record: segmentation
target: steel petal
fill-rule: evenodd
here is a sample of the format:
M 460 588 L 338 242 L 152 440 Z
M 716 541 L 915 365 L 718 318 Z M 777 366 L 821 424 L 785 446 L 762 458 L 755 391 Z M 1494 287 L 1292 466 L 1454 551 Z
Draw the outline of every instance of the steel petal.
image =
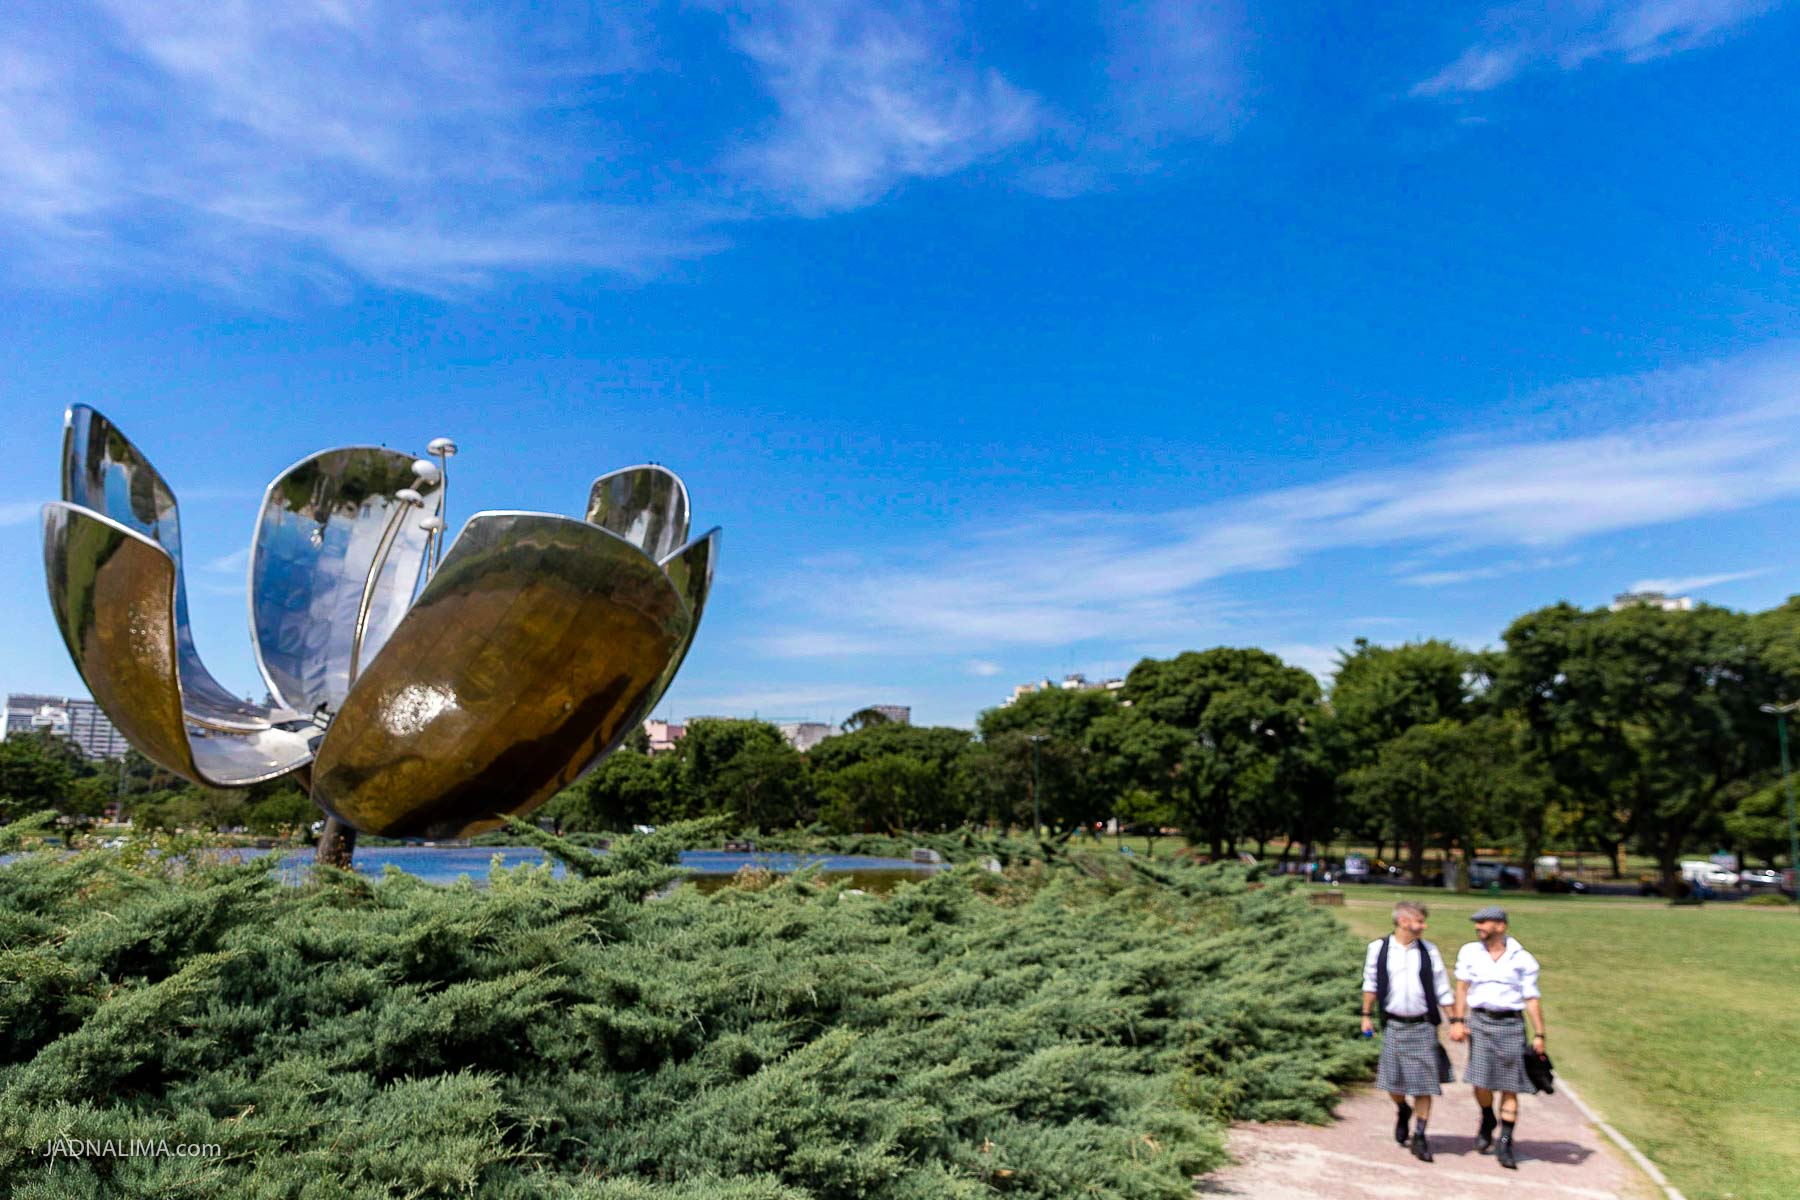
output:
M 686 539 L 689 526 L 689 502 L 686 487 L 676 474 L 658 465 L 639 465 L 602 475 L 591 486 L 586 519 L 634 543 L 654 560 L 662 560 Z
M 362 832 L 392 836 L 461 836 L 496 827 L 501 813 L 526 813 L 572 781 L 589 762 L 624 739 L 690 626 L 689 611 L 660 567 L 632 544 L 596 525 L 548 514 L 494 512 L 472 517 L 381 652 L 358 679 L 321 745 L 313 776 L 315 801 Z
M 664 560 L 661 565 L 689 609 L 691 624 L 664 671 L 644 711 L 647 717 L 675 679 L 696 634 L 711 586 L 722 539 L 722 530 L 717 527 Z
M 349 666 L 358 612 L 379 545 L 391 531 L 394 544 L 374 585 L 360 661 L 368 664 L 410 607 L 424 563 L 428 537 L 420 522 L 442 512 L 442 480 L 427 482 L 414 473 L 414 456 L 377 447 L 351 447 L 325 451 L 300 461 L 276 478 L 266 491 L 252 544 L 250 575 L 251 633 L 259 667 L 274 697 L 301 713 L 340 709 L 350 687 Z M 412 489 L 424 498 L 420 508 L 394 498 L 401 489 Z
M 230 732 L 269 728 L 269 711 L 238 697 L 216 681 L 201 661 L 192 635 L 185 592 L 178 510 L 173 491 L 149 461 L 106 416 L 85 405 L 73 405 L 66 413 L 63 449 L 62 492 L 65 501 L 100 514 L 154 541 L 166 551 L 174 566 L 174 620 L 184 701 L 190 720 Z
M 132 744 L 153 761 L 197 783 L 212 786 L 242 786 L 274 778 L 305 764 L 312 757 L 304 735 L 272 727 L 238 733 L 192 729 L 184 696 L 175 617 L 178 575 L 174 559 L 163 546 L 135 530 L 76 504 L 52 503 L 43 509 L 45 565 L 52 608 L 72 658 L 95 701 Z

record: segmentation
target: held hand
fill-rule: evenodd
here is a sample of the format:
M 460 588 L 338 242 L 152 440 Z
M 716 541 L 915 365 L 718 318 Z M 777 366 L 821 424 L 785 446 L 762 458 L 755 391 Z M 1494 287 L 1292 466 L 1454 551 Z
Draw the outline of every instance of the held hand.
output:
M 1450 1039 L 1455 1042 L 1462 1042 L 1467 1036 L 1466 1027 L 1459 1023 L 1451 1025 L 1449 1032 Z
M 1365 1035 L 1373 1034 L 1373 1024 L 1370 1016 L 1365 1015 L 1361 1017 L 1360 1029 L 1361 1033 Z

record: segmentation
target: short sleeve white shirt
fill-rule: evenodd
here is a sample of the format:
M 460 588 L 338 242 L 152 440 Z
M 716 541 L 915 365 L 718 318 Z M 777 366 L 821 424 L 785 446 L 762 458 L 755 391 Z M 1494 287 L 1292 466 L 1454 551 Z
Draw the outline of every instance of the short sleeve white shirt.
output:
M 1417 940 L 1403 947 L 1396 939 L 1388 956 L 1388 992 L 1384 1009 L 1395 1016 L 1421 1016 L 1427 1013 L 1427 998 L 1420 985 L 1419 955 L 1422 944 Z M 1454 1000 L 1442 959 L 1436 946 L 1427 944 L 1437 1002 L 1441 1007 L 1449 1008 Z M 1377 990 L 1377 965 L 1384 939 L 1376 939 L 1369 944 L 1365 955 L 1363 991 L 1373 993 Z
M 1467 1002 L 1470 1007 L 1517 1011 L 1523 1009 L 1527 1000 L 1539 997 L 1539 962 L 1515 939 L 1508 935 L 1504 952 L 1498 959 L 1493 958 L 1481 942 L 1475 941 L 1462 946 L 1456 959 L 1455 978 L 1468 984 Z

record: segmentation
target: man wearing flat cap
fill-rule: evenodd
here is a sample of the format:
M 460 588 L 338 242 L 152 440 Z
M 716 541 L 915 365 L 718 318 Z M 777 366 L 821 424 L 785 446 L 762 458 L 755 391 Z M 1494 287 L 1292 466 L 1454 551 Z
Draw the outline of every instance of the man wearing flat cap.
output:
M 1389 1093 L 1396 1106 L 1395 1139 L 1424 1163 L 1434 1161 L 1426 1134 L 1433 1097 L 1441 1094 L 1441 1084 L 1453 1081 L 1447 1058 L 1438 1041 L 1439 1009 L 1450 1010 L 1455 1001 L 1438 948 L 1423 939 L 1427 915 L 1425 906 L 1404 900 L 1393 907 L 1394 933 L 1369 943 L 1364 964 L 1361 1029 L 1366 1036 L 1373 1032 L 1372 1013 L 1380 1013 L 1384 1031 L 1377 1071 L 1376 1087 Z M 1417 1119 L 1409 1138 L 1408 1123 L 1416 1110 Z
M 1544 1053 L 1545 1031 L 1538 985 L 1539 962 L 1507 933 L 1507 912 L 1498 906 L 1485 906 L 1472 915 L 1478 940 L 1462 946 L 1455 962 L 1456 999 L 1451 1031 L 1452 1040 L 1470 1039 L 1470 1051 L 1465 1073 L 1482 1113 L 1476 1144 L 1482 1154 L 1495 1146 L 1495 1130 L 1498 1125 L 1497 1159 L 1503 1168 L 1517 1169 L 1513 1141 L 1519 1095 L 1538 1091 L 1524 1069 L 1526 1014 L 1537 1031 L 1529 1046 L 1533 1053 Z M 1498 1112 L 1493 1108 L 1495 1092 L 1499 1094 Z

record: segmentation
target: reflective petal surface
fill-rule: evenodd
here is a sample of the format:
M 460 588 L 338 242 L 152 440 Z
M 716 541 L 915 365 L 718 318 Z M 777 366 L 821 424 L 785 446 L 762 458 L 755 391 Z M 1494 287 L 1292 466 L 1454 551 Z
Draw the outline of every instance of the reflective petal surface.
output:
M 65 501 L 97 512 L 159 544 L 166 552 L 174 569 L 174 620 L 185 708 L 192 721 L 220 729 L 244 731 L 269 728 L 268 714 L 262 707 L 243 700 L 218 683 L 203 664 L 194 643 L 188 617 L 177 506 L 173 492 L 149 461 L 104 415 L 82 404 L 67 410 L 63 448 L 62 493 Z
M 483 513 L 472 518 L 380 653 L 356 681 L 322 745 L 313 772 L 315 801 L 364 833 L 393 836 L 457 837 L 496 827 L 501 813 L 525 813 L 549 798 L 628 734 L 691 628 L 690 611 L 661 568 L 634 545 L 594 524 L 539 513 Z
M 649 715 L 673 681 L 697 632 L 710 589 L 722 539 L 722 530 L 716 527 L 666 559 L 660 564 L 689 609 L 690 623 L 687 633 L 676 650 L 639 718 Z
M 266 491 L 252 544 L 250 578 L 251 635 L 260 669 L 275 698 L 300 713 L 340 709 L 348 692 L 352 644 L 366 583 L 380 546 L 391 536 L 392 548 L 373 586 L 360 662 L 366 666 L 396 627 L 411 603 L 425 559 L 428 534 L 421 521 L 438 516 L 442 503 L 441 480 L 420 478 L 411 455 L 375 446 L 328 450 L 299 462 L 275 479 Z M 407 505 L 394 494 L 409 488 L 423 496 L 423 507 Z
M 677 475 L 658 465 L 640 465 L 602 475 L 591 486 L 586 519 L 637 545 L 653 560 L 662 561 L 686 539 L 689 525 L 689 505 L 686 487 Z
M 305 764 L 311 756 L 305 735 L 271 727 L 237 733 L 192 728 L 184 701 L 176 623 L 177 571 L 174 559 L 161 545 L 134 529 L 74 504 L 51 503 L 43 511 L 46 576 L 54 615 L 74 662 L 96 702 L 133 745 L 159 765 L 208 786 L 243 786 L 279 776 Z

